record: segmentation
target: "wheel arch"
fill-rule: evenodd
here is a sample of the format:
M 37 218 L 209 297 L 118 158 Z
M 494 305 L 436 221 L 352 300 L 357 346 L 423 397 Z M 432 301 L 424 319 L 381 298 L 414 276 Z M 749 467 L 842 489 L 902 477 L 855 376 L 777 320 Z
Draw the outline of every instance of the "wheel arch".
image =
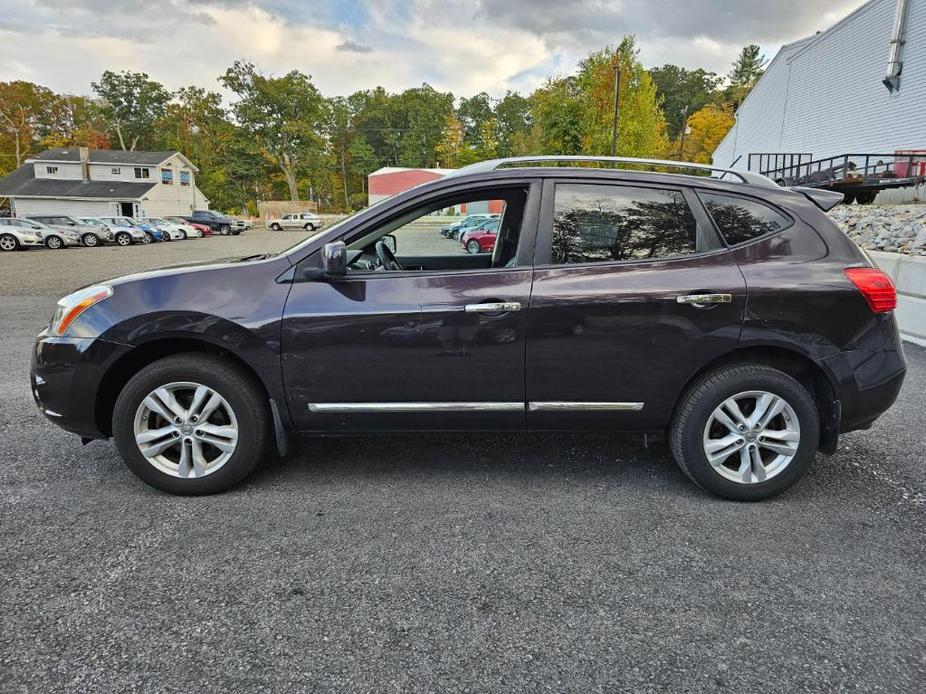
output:
M 201 353 L 215 355 L 234 363 L 253 379 L 260 388 L 268 401 L 274 401 L 273 391 L 254 367 L 238 354 L 218 344 L 202 338 L 185 336 L 170 336 L 151 340 L 135 347 L 124 354 L 108 367 L 100 381 L 94 404 L 94 420 L 98 429 L 108 436 L 112 436 L 112 419 L 116 401 L 121 391 L 132 376 L 145 367 L 163 358 L 185 353 Z
M 741 364 L 760 364 L 777 369 L 789 375 L 807 388 L 813 398 L 820 416 L 820 439 L 819 450 L 828 454 L 834 453 L 838 441 L 839 423 L 841 415 L 841 405 L 837 397 L 836 385 L 833 376 L 820 364 L 799 351 L 778 345 L 759 345 L 741 347 L 727 353 L 700 367 L 690 376 L 677 396 L 673 410 L 673 421 L 685 397 L 694 384 L 708 373 L 729 366 Z

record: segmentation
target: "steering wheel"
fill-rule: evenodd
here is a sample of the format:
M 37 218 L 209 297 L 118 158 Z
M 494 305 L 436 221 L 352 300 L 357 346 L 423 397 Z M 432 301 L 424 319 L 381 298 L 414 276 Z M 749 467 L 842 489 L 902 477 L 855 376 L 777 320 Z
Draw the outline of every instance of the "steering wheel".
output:
M 375 251 L 377 256 L 381 262 L 384 269 L 388 271 L 402 271 L 403 269 L 393 253 L 383 240 L 378 240 L 375 245 Z

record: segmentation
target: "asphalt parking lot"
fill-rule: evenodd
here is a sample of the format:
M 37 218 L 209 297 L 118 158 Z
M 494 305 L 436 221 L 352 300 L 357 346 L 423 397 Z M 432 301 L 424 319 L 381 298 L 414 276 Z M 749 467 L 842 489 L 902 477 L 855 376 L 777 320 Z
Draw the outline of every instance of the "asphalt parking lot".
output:
M 0 254 L 0 661 L 0 691 L 393 691 L 833 691 L 920 692 L 926 682 L 924 519 L 926 512 L 926 350 L 908 344 L 909 374 L 899 401 L 871 430 L 844 436 L 837 456 L 819 459 L 802 483 L 770 503 L 736 504 L 707 497 L 684 478 L 659 441 L 644 450 L 637 438 L 485 435 L 307 440 L 285 462 L 269 461 L 245 484 L 223 496 L 172 498 L 142 485 L 120 462 L 110 441 L 86 445 L 46 422 L 33 405 L 28 386 L 29 347 L 62 293 L 113 275 L 187 261 L 266 252 L 290 245 L 302 234 L 259 230 L 245 234 L 135 247 Z

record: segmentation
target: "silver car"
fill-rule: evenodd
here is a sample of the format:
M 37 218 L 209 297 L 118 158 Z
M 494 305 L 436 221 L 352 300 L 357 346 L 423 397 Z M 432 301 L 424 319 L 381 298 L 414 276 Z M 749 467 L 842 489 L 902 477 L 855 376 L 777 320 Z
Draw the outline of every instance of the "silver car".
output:
M 108 243 L 114 242 L 114 236 L 111 230 L 104 224 L 95 225 L 86 223 L 79 218 L 67 215 L 30 215 L 29 219 L 50 226 L 70 228 L 78 233 L 83 245 L 89 247 L 96 247 Z
M 39 232 L 38 225 L 23 219 L 13 218 L 0 218 L 0 251 L 12 251 L 32 247 L 40 247 L 44 245 L 43 239 Z
M 115 243 L 122 246 L 132 245 L 134 243 L 141 243 L 145 244 L 150 242 L 150 238 L 142 229 L 122 222 L 127 218 L 120 217 L 116 218 L 106 217 L 107 218 L 94 217 L 81 217 L 81 221 L 88 224 L 98 224 L 108 227 L 113 234 Z
M 53 250 L 58 250 L 67 247 L 78 246 L 82 245 L 80 234 L 70 227 L 46 224 L 30 218 L 23 218 L 21 221 L 29 222 L 41 237 L 46 248 Z

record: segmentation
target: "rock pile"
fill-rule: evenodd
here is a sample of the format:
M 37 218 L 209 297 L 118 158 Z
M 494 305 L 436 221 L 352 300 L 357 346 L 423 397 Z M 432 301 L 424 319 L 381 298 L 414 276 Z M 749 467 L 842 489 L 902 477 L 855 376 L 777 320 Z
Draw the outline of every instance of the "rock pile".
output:
M 926 256 L 926 205 L 872 205 L 840 204 L 830 211 L 831 218 L 863 249 L 902 253 L 919 256 Z

